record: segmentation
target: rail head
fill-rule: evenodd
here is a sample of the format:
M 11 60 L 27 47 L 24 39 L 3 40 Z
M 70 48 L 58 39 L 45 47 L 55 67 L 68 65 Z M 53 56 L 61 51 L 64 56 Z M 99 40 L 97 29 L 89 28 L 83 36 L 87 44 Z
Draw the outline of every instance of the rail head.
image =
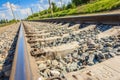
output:
M 79 23 L 97 23 L 110 24 L 120 24 L 120 14 L 102 14 L 98 15 L 93 15 L 79 16 L 71 16 L 67 17 L 53 18 L 49 19 L 51 18 L 40 20 L 31 20 L 29 21 L 42 22 L 66 22 Z
M 23 24 L 22 22 L 20 25 L 19 35 L 16 48 L 14 59 L 14 61 L 12 65 L 12 69 L 10 77 L 10 80 L 32 80 L 32 75 L 30 66 L 29 61 L 29 57 L 28 56 L 26 44 L 25 39 L 25 34 Z

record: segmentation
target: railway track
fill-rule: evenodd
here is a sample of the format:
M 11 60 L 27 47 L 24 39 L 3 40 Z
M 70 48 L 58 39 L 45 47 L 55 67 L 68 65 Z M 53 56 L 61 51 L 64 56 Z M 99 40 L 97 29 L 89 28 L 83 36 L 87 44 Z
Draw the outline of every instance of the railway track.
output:
M 20 29 L 19 34 L 17 45 L 16 47 L 17 47 L 15 52 L 15 56 L 13 65 L 11 74 L 10 79 L 11 80 L 32 80 L 32 78 L 31 74 L 32 76 L 31 72 L 29 59 L 26 46 L 25 36 L 24 32 L 25 34 L 24 29 L 22 22 L 20 25 Z
M 73 77 L 71 80 L 80 80 L 74 74 L 74 72 L 78 71 L 78 74 L 84 67 L 84 69 L 88 66 L 90 66 L 98 64 L 119 55 L 119 41 L 120 29 L 118 24 L 99 24 L 95 23 L 91 24 L 86 23 L 82 24 L 64 23 L 53 23 L 49 22 L 49 23 L 44 22 L 40 23 L 36 22 L 25 22 L 26 28 L 25 28 L 27 36 L 27 41 L 29 44 L 30 48 L 30 52 L 31 56 L 33 56 L 38 67 L 38 71 L 36 74 L 38 73 L 40 77 L 40 79 L 51 80 L 57 80 L 55 79 L 62 80 L 70 80 L 69 76 L 70 77 Z M 102 78 L 98 76 L 88 77 L 86 74 L 86 78 L 80 78 L 84 80 L 89 79 L 95 80 L 100 79 Z M 102 77 L 103 80 L 106 78 Z M 108 80 L 110 79 L 108 76 Z M 118 78 L 115 79 L 119 79 L 119 76 Z
M 106 64 L 106 66 L 110 65 L 105 63 L 109 62 L 110 63 L 111 65 L 114 61 L 119 59 L 120 51 L 120 16 L 119 14 L 116 14 L 112 15 L 100 15 L 80 17 L 61 18 L 31 21 L 25 21 L 21 22 L 21 23 L 18 30 L 19 32 L 18 37 L 16 48 L 14 54 L 14 59 L 12 65 L 11 73 L 9 77 L 10 80 L 70 80 L 70 76 L 72 80 L 88 80 L 86 79 L 96 80 L 101 79 L 101 76 L 93 75 L 92 76 L 92 73 L 85 72 L 90 69 L 87 68 L 92 67 L 96 67 L 97 65 L 101 65 Z M 104 80 L 110 80 L 111 77 L 104 78 L 104 74 L 102 78 Z M 98 72 L 103 69 L 99 68 L 98 67 Z M 92 68 L 91 71 L 95 72 L 94 68 Z M 117 80 L 119 79 L 118 75 L 117 78 L 112 78 Z M 119 71 L 118 69 L 117 72 L 115 70 L 114 72 L 118 73 Z M 113 65 L 112 70 L 114 70 L 115 69 Z M 120 65 L 115 64 L 115 67 Z M 108 73 L 110 69 L 109 70 L 105 69 Z M 111 64 L 109 61 L 110 59 L 112 63 Z M 99 72 L 98 75 L 102 75 Z M 117 57 L 118 59 L 115 58 Z M 77 74 L 79 73 L 80 75 Z

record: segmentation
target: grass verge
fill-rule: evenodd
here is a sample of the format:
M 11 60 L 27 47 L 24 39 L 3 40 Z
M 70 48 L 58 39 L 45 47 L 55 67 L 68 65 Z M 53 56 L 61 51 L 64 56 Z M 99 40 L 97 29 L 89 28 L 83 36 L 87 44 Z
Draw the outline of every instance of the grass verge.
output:
M 92 3 L 85 4 L 77 7 L 78 8 L 73 9 L 63 10 L 64 11 L 55 12 L 53 15 L 53 17 L 59 17 L 64 16 L 75 15 L 79 14 L 77 15 L 81 14 L 85 14 L 96 13 L 100 12 L 109 11 L 115 9 L 120 8 L 120 0 L 98 0 Z M 52 16 L 49 14 L 45 14 L 40 16 L 34 16 L 36 17 L 33 16 L 27 19 L 30 20 L 34 20 L 46 18 L 50 18 Z

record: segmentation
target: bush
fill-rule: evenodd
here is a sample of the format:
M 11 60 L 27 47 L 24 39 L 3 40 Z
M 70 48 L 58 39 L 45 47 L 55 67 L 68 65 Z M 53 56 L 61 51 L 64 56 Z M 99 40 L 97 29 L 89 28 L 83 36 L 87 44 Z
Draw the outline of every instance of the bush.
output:
M 76 7 L 74 3 L 69 3 L 66 7 L 66 9 L 72 9 Z

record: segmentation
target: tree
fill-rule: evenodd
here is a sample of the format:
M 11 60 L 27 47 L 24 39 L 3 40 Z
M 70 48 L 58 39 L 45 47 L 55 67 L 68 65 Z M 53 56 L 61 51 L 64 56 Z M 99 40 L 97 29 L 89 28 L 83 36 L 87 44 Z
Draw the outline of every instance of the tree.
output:
M 66 9 L 75 8 L 76 7 L 74 3 L 68 3 L 68 6 L 67 4 Z
M 6 19 L 6 23 L 8 23 L 8 19 Z
M 51 11 L 51 17 L 53 14 L 52 5 L 51 4 L 51 0 L 48 0 L 49 4 L 49 7 Z
M 66 5 L 64 4 L 62 7 L 63 11 L 64 10 L 66 9 Z
M 53 12 L 56 12 L 60 10 L 54 2 L 51 3 L 52 5 Z
M 92 0 L 82 0 L 82 3 L 87 3 L 91 1 L 94 1 Z
M 77 6 L 81 4 L 82 2 L 82 0 L 72 0 L 72 3 L 76 5 Z
M 6 19 L 1 19 L 0 22 L 0 24 L 6 23 Z
M 72 3 L 76 5 L 76 6 L 86 3 L 87 3 L 91 0 L 72 0 Z

